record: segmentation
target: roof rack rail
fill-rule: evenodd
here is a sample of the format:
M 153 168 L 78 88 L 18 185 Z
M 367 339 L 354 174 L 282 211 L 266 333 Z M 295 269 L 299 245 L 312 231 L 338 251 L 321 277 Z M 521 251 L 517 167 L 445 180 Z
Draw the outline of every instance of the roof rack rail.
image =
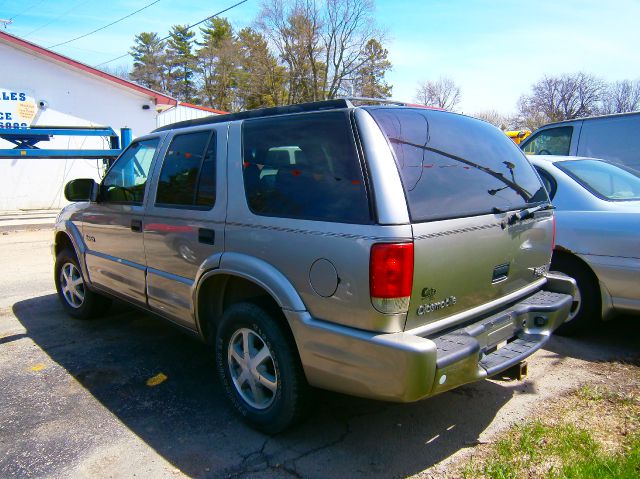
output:
M 158 132 L 195 126 L 219 123 L 223 122 L 288 114 L 297 113 L 348 108 L 352 108 L 354 106 L 347 98 L 336 99 L 305 103 L 277 107 L 249 110 L 241 112 L 200 118 L 182 121 L 167 125 L 153 130 L 153 132 Z
M 340 98 L 348 101 L 352 103 L 373 103 L 388 104 L 392 105 L 410 107 L 427 109 L 434 110 L 444 110 L 441 108 L 422 104 L 412 103 L 390 99 L 371 98 L 363 97 L 342 97 Z

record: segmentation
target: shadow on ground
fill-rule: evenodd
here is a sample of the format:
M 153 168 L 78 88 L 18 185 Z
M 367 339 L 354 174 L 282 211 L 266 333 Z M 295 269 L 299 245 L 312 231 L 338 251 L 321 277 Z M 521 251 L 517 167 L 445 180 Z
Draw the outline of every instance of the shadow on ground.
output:
M 169 462 L 189 476 L 200 477 L 401 477 L 419 472 L 444 459 L 462 448 L 474 445 L 481 433 L 518 388 L 522 391 L 523 383 L 498 383 L 486 381 L 466 386 L 420 403 L 400 405 L 377 402 L 317 391 L 312 413 L 306 421 L 292 430 L 274 437 L 268 437 L 251 430 L 238 420 L 227 405 L 215 376 L 212 357 L 207 347 L 151 316 L 119 306 L 106 318 L 87 322 L 71 320 L 65 315 L 54 294 L 15 303 L 13 312 L 26 329 L 26 334 L 57 364 L 81 384 L 80 392 L 85 396 L 87 391 L 124 425 Z M 111 439 L 108 425 L 95 424 L 83 419 L 65 425 L 64 420 L 79 404 L 63 386 L 53 385 L 46 401 L 51 402 L 43 416 L 31 419 L 28 411 L 17 410 L 22 428 L 35 427 L 43 421 L 63 421 L 58 427 L 68 428 L 69 439 L 77 428 L 83 439 L 73 442 L 79 457 L 92 448 L 109 448 Z M 168 379 L 154 388 L 147 386 L 146 381 L 159 373 L 165 374 Z M 555 348 L 565 349 L 575 340 L 562 340 L 552 343 Z M 43 465 L 42 472 L 52 471 Z
M 608 361 L 630 361 L 635 362 L 640 359 L 640 316 L 623 315 L 602 323 L 589 332 L 576 336 L 570 337 L 554 336 L 545 348 L 560 355 L 593 362 Z

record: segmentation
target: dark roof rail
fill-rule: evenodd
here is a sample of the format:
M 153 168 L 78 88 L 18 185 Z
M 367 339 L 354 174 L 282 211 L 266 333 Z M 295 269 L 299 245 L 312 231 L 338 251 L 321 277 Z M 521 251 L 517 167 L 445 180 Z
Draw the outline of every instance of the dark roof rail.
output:
M 288 114 L 348 108 L 352 108 L 353 104 L 346 98 L 337 99 L 306 103 L 275 107 L 251 110 L 235 113 L 212 116 L 182 121 L 171 124 L 156 129 L 152 132 L 158 132 L 195 126 L 205 125 L 253 118 L 257 118 Z

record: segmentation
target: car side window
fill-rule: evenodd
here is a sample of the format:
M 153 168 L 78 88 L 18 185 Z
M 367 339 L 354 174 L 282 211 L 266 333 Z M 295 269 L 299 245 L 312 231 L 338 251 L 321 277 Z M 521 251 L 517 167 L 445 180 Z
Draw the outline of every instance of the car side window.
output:
M 197 132 L 177 135 L 173 139 L 167 151 L 161 171 L 157 190 L 156 205 L 162 207 L 211 208 L 215 200 L 215 175 L 216 145 L 215 132 L 209 131 L 201 131 Z
M 371 223 L 371 218 L 364 180 L 348 117 L 345 112 L 326 112 L 302 116 L 248 120 L 243 123 L 243 175 L 247 203 L 252 212 L 258 215 L 350 223 Z
M 121 155 L 108 172 L 101 185 L 101 200 L 114 203 L 142 204 L 144 197 L 145 189 L 152 161 L 160 139 L 151 139 L 132 143 Z
M 564 127 L 550 128 L 533 135 L 531 140 L 524 146 L 523 150 L 526 154 L 541 155 L 569 155 L 573 127 L 569 126 Z
M 544 186 L 548 193 L 551 200 L 554 198 L 557 188 L 557 184 L 554 178 L 546 171 L 536 166 L 535 168 L 540 176 Z

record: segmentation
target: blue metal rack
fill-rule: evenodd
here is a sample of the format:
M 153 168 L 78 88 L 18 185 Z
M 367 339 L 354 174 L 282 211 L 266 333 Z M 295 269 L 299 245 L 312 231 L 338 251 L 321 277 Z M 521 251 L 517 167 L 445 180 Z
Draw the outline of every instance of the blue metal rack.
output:
M 16 145 L 13 149 L 0 149 L 0 158 L 68 158 L 101 159 L 114 160 L 131 141 L 131 129 L 122 127 L 121 132 L 122 141 L 111 127 L 60 127 L 38 126 L 28 128 L 14 128 L 0 129 L 0 138 L 8 141 Z M 105 137 L 109 139 L 109 149 L 45 149 L 35 145 L 41 142 L 49 141 L 54 136 L 92 136 Z

